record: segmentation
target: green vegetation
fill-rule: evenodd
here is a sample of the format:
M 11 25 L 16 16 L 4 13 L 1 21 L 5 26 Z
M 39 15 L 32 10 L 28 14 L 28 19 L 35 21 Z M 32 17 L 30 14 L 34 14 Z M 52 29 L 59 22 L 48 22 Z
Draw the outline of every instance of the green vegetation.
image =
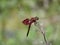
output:
M 29 35 L 27 38 L 26 35 L 28 28 L 28 26 L 25 26 L 22 22 L 24 19 L 29 18 L 36 16 L 39 17 L 39 23 L 41 23 L 41 22 L 45 24 L 43 26 L 46 28 L 44 29 L 46 33 L 46 37 L 50 44 L 51 43 L 53 45 L 60 45 L 60 0 L 44 0 L 46 1 L 42 0 L 0 0 L 0 45 L 45 45 L 43 37 L 41 33 L 42 32 L 37 31 L 37 28 L 33 23 L 31 28 L 30 31 Z

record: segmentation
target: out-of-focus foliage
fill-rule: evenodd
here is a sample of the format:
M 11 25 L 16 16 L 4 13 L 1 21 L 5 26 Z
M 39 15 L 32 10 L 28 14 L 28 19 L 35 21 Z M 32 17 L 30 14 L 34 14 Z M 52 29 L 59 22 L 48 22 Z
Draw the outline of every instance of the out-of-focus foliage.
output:
M 48 41 L 51 41 L 49 42 L 53 45 L 60 45 L 60 35 L 59 37 L 60 33 L 60 0 L 0 0 L 0 45 L 44 45 L 42 43 L 44 42 L 42 34 L 38 31 L 37 31 L 36 27 L 32 24 L 32 26 L 30 30 L 30 32 L 28 38 L 26 36 L 27 31 L 28 27 L 29 26 L 25 26 L 22 22 L 25 18 L 30 18 L 36 16 L 38 16 L 40 18 L 39 22 L 42 23 L 40 22 L 44 23 L 46 33 L 46 37 Z

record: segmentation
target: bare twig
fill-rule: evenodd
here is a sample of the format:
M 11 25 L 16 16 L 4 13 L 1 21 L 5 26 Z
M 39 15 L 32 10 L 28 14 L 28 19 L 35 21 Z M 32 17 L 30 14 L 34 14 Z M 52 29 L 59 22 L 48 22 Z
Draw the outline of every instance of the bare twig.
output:
M 44 27 L 42 23 L 40 25 L 39 22 L 35 22 L 35 26 L 37 26 L 39 30 L 42 34 L 45 42 L 46 44 L 47 45 L 48 45 L 48 42 L 45 35 Z

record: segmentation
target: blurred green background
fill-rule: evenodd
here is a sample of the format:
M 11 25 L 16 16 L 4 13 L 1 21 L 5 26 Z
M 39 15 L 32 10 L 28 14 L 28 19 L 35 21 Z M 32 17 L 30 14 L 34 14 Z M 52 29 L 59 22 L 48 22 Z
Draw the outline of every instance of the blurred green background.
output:
M 45 24 L 42 26 L 46 27 L 44 29 L 46 33 L 46 37 L 50 44 L 51 42 L 51 45 L 60 45 L 60 0 L 0 0 L 0 45 L 45 45 L 44 42 L 43 36 L 42 36 L 41 32 L 37 31 L 36 26 L 32 24 L 29 35 L 30 36 L 26 37 L 27 29 L 28 31 L 28 26 L 24 25 L 22 22 L 24 19 L 34 17 L 36 16 L 39 17 L 39 23 L 41 23 L 41 22 Z

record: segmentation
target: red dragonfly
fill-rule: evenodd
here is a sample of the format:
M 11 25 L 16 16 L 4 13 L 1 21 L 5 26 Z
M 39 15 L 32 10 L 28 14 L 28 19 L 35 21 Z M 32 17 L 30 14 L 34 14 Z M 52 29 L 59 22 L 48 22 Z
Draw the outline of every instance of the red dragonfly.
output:
M 30 19 L 28 19 L 28 18 L 24 20 L 23 19 L 23 24 L 28 25 L 27 37 L 28 37 L 28 36 L 30 29 L 32 23 L 36 22 L 39 18 L 38 17 L 34 17 Z

